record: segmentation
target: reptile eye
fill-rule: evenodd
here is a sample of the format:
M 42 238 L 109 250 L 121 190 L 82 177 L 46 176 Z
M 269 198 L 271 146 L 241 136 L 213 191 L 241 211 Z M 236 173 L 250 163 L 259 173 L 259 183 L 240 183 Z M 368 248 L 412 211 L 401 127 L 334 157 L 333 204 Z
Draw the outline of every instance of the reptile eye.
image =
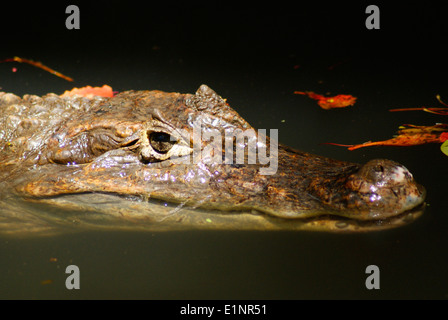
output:
M 153 149 L 157 152 L 162 154 L 166 154 L 173 146 L 177 141 L 169 134 L 162 132 L 152 132 L 148 134 L 149 138 L 149 141 Z

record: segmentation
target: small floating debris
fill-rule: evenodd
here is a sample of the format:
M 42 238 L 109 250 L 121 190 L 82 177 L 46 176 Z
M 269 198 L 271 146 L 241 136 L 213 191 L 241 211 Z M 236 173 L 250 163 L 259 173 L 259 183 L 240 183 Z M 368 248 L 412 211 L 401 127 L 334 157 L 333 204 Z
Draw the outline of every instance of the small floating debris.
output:
M 59 77 L 68 81 L 73 82 L 73 78 L 66 76 L 59 72 L 55 70 L 44 65 L 40 62 L 35 61 L 28 59 L 21 58 L 16 56 L 17 57 L 9 58 L 0 61 L 0 63 L 9 62 L 11 62 L 26 63 L 46 71 Z M 17 68 L 13 68 L 12 71 L 15 72 L 17 71 Z

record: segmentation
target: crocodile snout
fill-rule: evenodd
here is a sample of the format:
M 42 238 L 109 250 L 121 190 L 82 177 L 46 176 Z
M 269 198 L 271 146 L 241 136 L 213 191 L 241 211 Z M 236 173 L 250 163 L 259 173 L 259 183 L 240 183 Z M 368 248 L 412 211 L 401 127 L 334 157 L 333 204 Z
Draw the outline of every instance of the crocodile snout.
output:
M 347 185 L 356 196 L 352 197 L 354 198 L 358 207 L 365 209 L 362 218 L 367 219 L 381 219 L 396 215 L 411 209 L 423 203 L 426 193 L 424 188 L 415 181 L 413 176 L 408 169 L 400 164 L 390 160 L 380 159 L 368 161 L 358 172 L 353 174 L 348 178 Z

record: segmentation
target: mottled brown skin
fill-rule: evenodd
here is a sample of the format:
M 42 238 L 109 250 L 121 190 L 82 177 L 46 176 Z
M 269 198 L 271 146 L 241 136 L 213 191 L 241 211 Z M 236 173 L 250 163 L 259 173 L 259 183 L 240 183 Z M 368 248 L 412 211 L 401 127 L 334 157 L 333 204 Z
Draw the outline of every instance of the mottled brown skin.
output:
M 224 164 L 206 160 L 191 164 L 178 164 L 170 156 L 192 157 L 192 139 L 184 134 L 193 130 L 193 123 L 200 123 L 204 130 L 217 130 L 222 133 L 235 129 L 245 130 L 253 128 L 231 108 L 211 89 L 203 84 L 194 95 L 156 91 L 125 91 L 112 98 L 60 97 L 52 93 L 42 97 L 26 95 L 22 99 L 12 94 L 0 93 L 0 179 L 2 186 L 30 199 L 43 199 L 67 194 L 90 193 L 106 193 L 138 196 L 145 199 L 160 199 L 192 206 L 227 211 L 255 211 L 286 219 L 337 216 L 363 221 L 388 219 L 421 205 L 425 195 L 424 189 L 416 183 L 407 169 L 391 160 L 372 160 L 363 166 L 314 155 L 278 145 L 278 171 L 273 175 L 260 175 L 261 164 Z M 175 142 L 156 141 L 158 134 L 170 135 Z M 153 146 L 163 150 L 158 153 Z M 267 140 L 268 150 L 272 142 Z M 206 140 L 200 148 L 207 146 Z

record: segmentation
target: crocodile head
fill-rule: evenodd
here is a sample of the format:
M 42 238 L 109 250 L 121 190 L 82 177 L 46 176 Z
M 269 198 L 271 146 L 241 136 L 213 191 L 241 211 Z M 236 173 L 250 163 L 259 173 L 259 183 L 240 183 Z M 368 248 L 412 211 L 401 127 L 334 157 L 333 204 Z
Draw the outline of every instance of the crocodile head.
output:
M 397 163 L 386 160 L 373 160 L 363 166 L 334 160 L 291 149 L 276 142 L 276 132 L 271 130 L 271 138 L 267 138 L 263 132 L 255 130 L 209 87 L 202 85 L 194 95 L 156 91 L 128 91 L 111 98 L 60 97 L 52 94 L 42 97 L 27 96 L 12 103 L 5 103 L 14 98 L 0 97 L 9 109 L 28 109 L 27 121 L 21 120 L 16 123 L 16 136 L 11 135 L 0 159 L 2 176 L 19 194 L 31 199 L 56 199 L 62 195 L 84 194 L 129 196 L 144 202 L 153 199 L 163 200 L 187 208 L 199 208 L 211 210 L 223 220 L 221 227 L 233 225 L 224 219 L 239 221 L 240 228 L 251 229 L 252 218 L 263 222 L 261 226 L 297 229 L 368 230 L 403 224 L 417 214 L 410 211 L 424 203 L 424 189 L 417 184 L 407 169 Z M 175 220 L 189 220 L 193 225 L 207 219 L 207 214 L 189 211 L 190 217 Z

